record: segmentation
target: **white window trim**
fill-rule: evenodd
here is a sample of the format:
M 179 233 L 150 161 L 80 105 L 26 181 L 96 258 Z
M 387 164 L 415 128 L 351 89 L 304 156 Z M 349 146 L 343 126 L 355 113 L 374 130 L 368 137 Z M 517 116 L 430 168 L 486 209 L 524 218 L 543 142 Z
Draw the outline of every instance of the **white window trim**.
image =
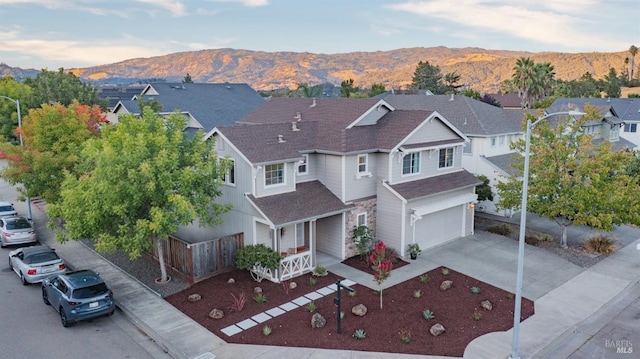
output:
M 300 166 L 304 163 L 300 162 L 298 165 L 297 170 L 297 174 L 300 175 L 308 175 L 309 173 L 309 155 L 307 154 L 303 154 L 302 157 L 304 157 L 305 170 L 304 172 L 300 172 Z
M 368 221 L 368 217 L 367 212 L 361 212 L 363 213 L 358 213 L 356 218 L 356 222 L 357 226 L 358 226 L 362 225 L 358 223 L 360 223 L 360 218 L 364 217 L 363 224 L 365 226 L 367 226 Z
M 490 147 L 496 147 L 497 142 L 497 138 L 495 137 L 490 137 Z
M 368 154 L 358 154 L 356 158 L 356 179 L 359 179 L 363 177 L 372 177 L 372 173 L 369 171 Z M 364 164 L 365 166 L 365 171 L 360 171 L 360 158 L 364 158 L 365 160 Z
M 456 148 L 454 147 L 442 147 L 444 148 L 440 148 L 438 152 L 438 170 L 447 170 L 455 167 L 456 161 Z M 440 167 L 440 157 L 439 155 L 441 150 L 448 150 L 446 149 L 451 149 L 452 151 L 452 155 L 453 159 L 451 163 L 451 166 Z
M 263 182 L 264 188 L 271 188 L 281 186 L 285 186 L 287 181 L 286 182 L 287 176 L 287 168 L 286 163 L 276 163 L 270 165 L 282 165 L 283 167 L 283 181 L 280 183 L 270 184 L 266 184 L 266 172 L 267 172 L 266 168 L 266 164 L 263 168 Z
M 230 169 L 226 171 L 224 180 L 224 184 L 229 186 L 236 187 L 235 168 L 235 160 L 233 159 L 226 159 L 229 160 L 231 163 L 233 171 L 234 169 L 234 174 L 233 178 L 234 182 L 230 182 L 229 180 L 231 177 L 231 169 Z
M 402 160 L 400 168 L 401 173 L 401 177 L 408 177 L 418 175 L 421 173 L 422 169 L 422 159 L 421 152 L 407 152 L 402 158 Z M 418 154 L 418 171 L 416 172 L 410 172 L 405 174 L 404 171 L 404 159 L 405 157 L 415 155 L 413 154 Z

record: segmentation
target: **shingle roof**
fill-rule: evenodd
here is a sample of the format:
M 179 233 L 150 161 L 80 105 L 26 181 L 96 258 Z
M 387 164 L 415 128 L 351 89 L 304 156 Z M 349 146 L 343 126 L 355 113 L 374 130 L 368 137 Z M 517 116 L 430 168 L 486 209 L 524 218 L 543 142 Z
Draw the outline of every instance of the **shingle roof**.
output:
M 482 183 L 472 174 L 465 170 L 452 173 L 431 177 L 424 179 L 413 181 L 392 185 L 390 187 L 405 199 L 409 200 L 447 192 L 477 185 Z
M 500 134 L 523 133 L 522 119 L 525 111 L 514 109 L 506 110 L 465 96 L 457 95 L 386 95 L 383 99 L 396 109 L 413 110 L 425 110 L 436 111 L 466 135 L 471 136 L 489 136 Z
M 509 175 L 516 175 L 521 174 L 519 170 L 513 167 L 512 165 L 517 157 L 521 157 L 520 153 L 514 152 L 511 153 L 488 157 L 484 157 L 485 159 L 504 172 Z
M 522 98 L 518 94 L 514 93 L 509 93 L 507 94 L 486 94 L 493 98 L 500 103 L 503 108 L 522 108 Z
M 329 216 L 345 212 L 354 208 L 354 205 L 346 205 L 318 181 L 297 183 L 296 191 L 275 195 L 257 198 L 252 195 L 248 196 L 249 200 L 276 226 L 281 226 L 285 224 Z
M 386 114 L 374 125 L 355 126 L 347 129 L 347 126 L 379 101 L 351 101 L 343 99 L 324 99 L 316 104 L 327 101 L 334 104 L 326 109 L 318 105 L 320 115 L 316 114 L 315 107 L 301 115 L 301 121 L 296 121 L 293 116 L 283 115 L 283 113 L 291 114 L 291 110 L 285 106 L 280 108 L 280 104 L 289 103 L 295 108 L 302 109 L 300 102 L 308 109 L 310 101 L 299 101 L 305 99 L 287 99 L 287 101 L 278 101 L 276 108 L 268 105 L 272 100 L 253 112 L 249 117 L 242 120 L 243 123 L 261 123 L 250 125 L 222 126 L 216 129 L 232 143 L 253 163 L 262 163 L 299 158 L 301 153 L 308 152 L 341 153 L 390 151 L 412 132 L 418 126 L 424 122 L 433 113 L 428 111 L 409 111 L 397 110 Z M 349 114 L 341 113 L 339 109 L 344 109 Z M 462 138 L 455 142 L 464 142 Z M 293 130 L 294 122 L 297 131 Z M 360 106 L 367 103 L 367 107 Z M 355 106 L 349 106 L 355 102 Z
M 247 84 L 235 83 L 212 84 L 208 83 L 152 83 L 148 85 L 159 93 L 156 95 L 145 95 L 145 100 L 156 99 L 162 106 L 162 112 L 169 113 L 178 110 L 182 112 L 189 112 L 193 118 L 201 124 L 205 133 L 218 126 L 235 124 L 238 120 L 242 118 L 266 101 L 261 96 Z
M 577 105 L 582 110 L 587 102 L 588 103 L 597 106 L 611 106 L 615 111 L 617 117 L 624 121 L 631 121 L 640 122 L 640 99 L 636 98 L 557 98 L 549 108 L 549 111 L 558 108 L 565 109 L 571 105 Z

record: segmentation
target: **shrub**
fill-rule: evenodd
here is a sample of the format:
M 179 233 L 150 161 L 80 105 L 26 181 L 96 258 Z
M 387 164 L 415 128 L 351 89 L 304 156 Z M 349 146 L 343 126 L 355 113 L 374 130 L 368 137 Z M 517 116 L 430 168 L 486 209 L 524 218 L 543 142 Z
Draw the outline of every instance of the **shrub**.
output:
M 413 292 L 413 296 L 416 298 L 420 298 L 422 293 L 421 294 L 421 290 L 416 290 Z
M 317 310 L 317 306 L 314 301 L 310 302 L 306 307 L 308 311 L 312 313 L 316 311 Z
M 342 310 L 340 313 L 340 319 L 344 319 L 345 314 Z
M 262 329 L 262 331 L 265 336 L 269 336 L 271 334 L 272 330 L 268 325 L 265 325 Z
M 363 225 L 362 226 L 358 226 L 354 228 L 352 238 L 356 244 L 361 259 L 366 260 L 367 255 L 371 248 L 372 237 L 370 229 L 367 226 Z
M 350 297 L 354 297 L 356 296 L 356 292 L 355 290 L 353 291 L 349 291 L 348 294 Z
M 263 303 L 267 302 L 267 297 L 262 293 L 258 293 L 254 298 L 254 300 L 258 303 Z
M 317 279 L 312 277 L 309 279 L 309 283 L 311 286 L 315 286 L 317 283 Z
M 401 329 L 399 333 L 401 341 L 404 344 L 408 344 L 410 341 L 411 333 L 407 330 L 403 328 L 404 329 Z
M 366 338 L 366 332 L 362 329 L 356 329 L 353 335 L 356 339 L 362 339 Z
M 539 237 L 537 236 L 525 235 L 525 243 L 533 246 L 537 246 L 539 243 Z
M 397 251 L 393 248 L 386 247 L 385 251 L 384 260 L 388 260 L 389 261 L 393 264 L 397 264 L 399 261 L 399 255 Z
M 475 321 L 479 321 L 482 317 L 482 313 L 477 309 L 474 310 L 473 318 Z
M 241 292 L 237 297 L 235 294 L 231 293 L 232 298 L 233 296 L 233 301 L 231 306 L 229 308 L 230 310 L 239 312 L 243 309 L 247 299 L 246 294 L 245 292 Z
M 263 244 L 259 244 L 257 245 L 249 245 L 244 247 L 236 252 L 236 265 L 238 269 L 245 270 L 249 270 L 254 280 L 261 282 L 266 274 L 266 270 L 271 269 L 276 269 L 280 262 L 282 256 Z
M 435 316 L 433 312 L 428 309 L 427 309 L 423 311 L 423 317 L 428 320 L 433 319 Z
M 441 271 L 442 275 L 447 276 L 449 273 L 449 269 L 445 268 L 444 267 Z
M 492 225 L 487 228 L 487 231 L 493 233 L 500 235 L 506 236 L 510 235 L 513 231 L 513 230 L 512 226 L 506 223 L 502 223 L 500 224 Z
M 511 293 L 507 293 L 506 296 L 507 299 L 513 299 L 513 294 Z
M 312 274 L 313 276 L 322 277 L 327 276 L 328 274 L 328 272 L 326 268 L 322 266 L 317 266 L 313 269 Z
M 546 241 L 551 242 L 555 239 L 554 238 L 552 235 L 545 233 L 538 235 L 538 240 L 541 241 Z
M 428 283 L 430 280 L 429 276 L 427 275 L 429 274 L 424 274 L 419 277 L 421 279 L 419 279 L 421 283 Z
M 479 294 L 481 290 L 480 289 L 479 287 L 474 287 L 476 286 L 472 287 L 471 286 L 470 291 L 474 294 Z
M 288 295 L 291 288 L 290 281 L 284 281 L 280 283 L 282 284 L 281 285 L 285 294 Z
M 584 247 L 588 250 L 603 254 L 610 254 L 616 252 L 617 248 L 617 240 L 607 235 L 597 235 L 585 241 Z

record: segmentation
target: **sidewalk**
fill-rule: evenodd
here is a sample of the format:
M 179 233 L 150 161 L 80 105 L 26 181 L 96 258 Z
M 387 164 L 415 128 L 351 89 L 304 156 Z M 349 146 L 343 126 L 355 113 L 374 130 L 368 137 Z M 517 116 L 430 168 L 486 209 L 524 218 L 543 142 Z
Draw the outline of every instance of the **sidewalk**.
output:
M 619 237 L 624 236 L 630 244 L 588 269 L 579 267 L 543 249 L 529 246 L 525 250 L 523 296 L 535 301 L 535 315 L 522 323 L 520 335 L 520 354 L 522 358 L 566 358 L 580 348 L 586 340 L 606 326 L 624 310 L 630 310 L 640 290 L 640 251 L 635 249 L 640 240 L 640 230 L 622 225 L 612 233 Z M 115 292 L 117 305 L 131 321 L 175 358 L 196 359 L 258 358 L 262 359 L 299 358 L 390 358 L 394 359 L 423 358 L 437 359 L 441 357 L 351 351 L 228 344 L 176 309 L 136 280 L 79 242 L 55 243 L 52 232 L 42 225 L 47 220 L 41 211 L 33 210 L 41 237 L 75 268 L 92 268 L 97 270 Z M 440 266 L 445 266 L 506 290 L 514 291 L 517 262 L 517 241 L 483 232 L 426 251 L 410 264 L 397 269 L 385 284 L 390 286 Z M 463 358 L 506 358 L 511 352 L 512 330 L 505 332 L 491 333 L 478 338 L 467 347 Z M 327 267 L 330 271 L 362 285 L 372 285 L 370 276 L 339 263 Z M 559 231 L 556 223 L 529 214 L 529 226 L 548 231 Z M 615 353 L 615 349 L 606 348 L 606 344 L 592 341 L 592 345 L 605 353 Z M 587 231 L 582 227 L 570 228 L 570 236 L 586 235 Z M 636 324 L 630 335 L 639 343 L 640 330 Z

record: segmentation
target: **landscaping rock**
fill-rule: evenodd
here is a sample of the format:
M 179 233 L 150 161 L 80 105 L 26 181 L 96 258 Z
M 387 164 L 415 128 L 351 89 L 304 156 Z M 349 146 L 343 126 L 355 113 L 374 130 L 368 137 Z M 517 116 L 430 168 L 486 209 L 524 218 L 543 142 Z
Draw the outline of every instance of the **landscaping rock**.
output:
M 233 278 L 229 278 L 227 282 L 229 284 L 233 284 L 235 283 L 235 279 Z
M 451 280 L 446 280 L 442 282 L 440 286 L 440 289 L 444 291 L 450 289 L 452 287 L 453 283 Z
M 358 304 L 352 308 L 352 312 L 354 315 L 361 316 L 361 317 L 367 314 L 367 307 L 363 304 Z
M 311 320 L 311 324 L 312 328 L 321 328 L 325 326 L 326 324 L 326 319 L 319 313 L 314 313 Z
M 261 294 L 263 291 L 261 287 L 255 287 L 254 290 L 254 294 Z
M 201 300 L 201 295 L 196 293 L 188 296 L 188 300 L 189 302 L 193 302 Z
M 486 310 L 489 311 L 493 310 L 492 309 L 492 304 L 489 300 L 485 300 L 481 302 L 481 307 Z
M 290 282 L 289 284 L 289 288 L 291 289 L 295 289 L 297 287 L 297 283 L 295 282 Z
M 209 317 L 213 319 L 220 319 L 224 317 L 224 313 L 222 310 L 218 309 L 214 309 L 209 312 Z
M 445 329 L 443 325 L 439 323 L 437 323 L 430 328 L 430 333 L 434 336 L 438 336 L 445 332 Z

